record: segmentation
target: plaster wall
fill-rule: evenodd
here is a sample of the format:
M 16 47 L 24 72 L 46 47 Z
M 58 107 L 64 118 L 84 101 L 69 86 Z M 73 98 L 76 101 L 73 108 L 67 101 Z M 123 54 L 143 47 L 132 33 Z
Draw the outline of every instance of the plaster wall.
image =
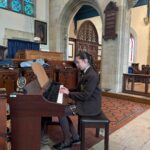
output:
M 143 64 L 147 64 L 148 58 L 147 59 L 148 53 L 149 46 L 148 48 L 149 40 L 149 25 L 147 25 L 144 23 L 144 19 L 146 16 L 147 11 L 147 7 L 145 4 L 144 6 L 133 8 L 131 10 L 131 28 L 133 28 L 136 33 L 136 40 L 137 38 L 136 45 L 136 50 L 135 50 L 136 52 L 134 58 L 135 56 L 135 63 L 139 63 L 140 67 Z

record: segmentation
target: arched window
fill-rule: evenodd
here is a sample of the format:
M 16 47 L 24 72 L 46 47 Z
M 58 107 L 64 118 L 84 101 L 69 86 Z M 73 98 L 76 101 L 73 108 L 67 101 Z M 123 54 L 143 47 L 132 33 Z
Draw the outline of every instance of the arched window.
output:
M 24 9 L 23 9 L 25 14 L 30 16 L 34 14 L 34 10 L 33 12 L 34 8 L 34 5 L 32 1 L 33 0 L 24 0 Z
M 35 16 L 35 0 L 1 0 L 0 3 L 0 8 L 7 9 L 7 10 L 11 10 L 11 11 L 23 14 L 30 16 Z
M 134 58 L 134 51 L 135 43 L 134 38 L 132 34 L 130 34 L 129 48 L 129 64 L 130 66 L 133 62 Z

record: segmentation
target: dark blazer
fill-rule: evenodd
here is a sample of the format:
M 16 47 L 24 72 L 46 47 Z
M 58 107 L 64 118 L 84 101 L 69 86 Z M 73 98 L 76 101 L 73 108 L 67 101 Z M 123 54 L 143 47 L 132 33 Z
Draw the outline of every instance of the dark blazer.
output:
M 80 79 L 76 90 L 69 93 L 69 97 L 76 101 L 77 111 L 80 116 L 81 115 L 85 116 L 86 115 L 96 115 L 100 113 L 101 111 L 101 91 L 99 87 L 99 79 L 98 75 L 92 67 L 91 67 L 87 69 L 87 70 Z

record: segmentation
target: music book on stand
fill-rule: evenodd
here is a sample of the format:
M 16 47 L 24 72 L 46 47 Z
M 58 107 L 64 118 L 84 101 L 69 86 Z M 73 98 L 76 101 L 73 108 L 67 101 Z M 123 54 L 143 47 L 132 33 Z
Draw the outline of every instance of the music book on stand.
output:
M 53 102 L 58 102 L 56 103 L 62 104 L 63 102 L 63 94 L 61 93 L 59 93 L 59 88 L 63 87 L 64 86 L 59 83 L 54 81 L 50 81 L 42 65 L 38 63 L 34 62 L 33 64 L 32 62 L 32 69 L 37 78 L 39 84 L 41 88 L 41 90 L 42 88 L 44 92 L 43 93 L 43 97 L 47 99 L 46 100 Z

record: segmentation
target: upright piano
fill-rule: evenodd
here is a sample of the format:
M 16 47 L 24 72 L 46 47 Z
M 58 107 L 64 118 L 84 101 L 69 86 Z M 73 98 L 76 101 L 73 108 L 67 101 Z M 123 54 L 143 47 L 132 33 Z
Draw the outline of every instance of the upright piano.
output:
M 32 68 L 37 77 L 37 79 L 32 81 L 26 85 L 25 90 L 26 88 L 27 94 L 17 94 L 15 93 L 10 95 L 10 103 L 11 132 L 11 140 L 12 150 L 40 150 L 41 130 L 41 118 L 44 117 L 61 116 L 64 114 L 64 110 L 65 106 L 66 105 L 68 100 L 64 100 L 63 104 L 52 102 L 46 99 L 42 96 L 43 90 L 45 86 L 48 81 L 48 77 L 47 77 L 45 72 L 38 64 L 34 63 L 33 68 Z
M 52 102 L 45 100 L 42 96 L 37 94 L 38 95 L 16 95 L 16 97 L 11 98 L 10 102 L 11 122 L 11 142 L 12 150 L 40 150 L 41 130 L 41 118 L 44 117 L 58 116 L 62 116 L 64 113 L 65 104 L 60 104 Z

